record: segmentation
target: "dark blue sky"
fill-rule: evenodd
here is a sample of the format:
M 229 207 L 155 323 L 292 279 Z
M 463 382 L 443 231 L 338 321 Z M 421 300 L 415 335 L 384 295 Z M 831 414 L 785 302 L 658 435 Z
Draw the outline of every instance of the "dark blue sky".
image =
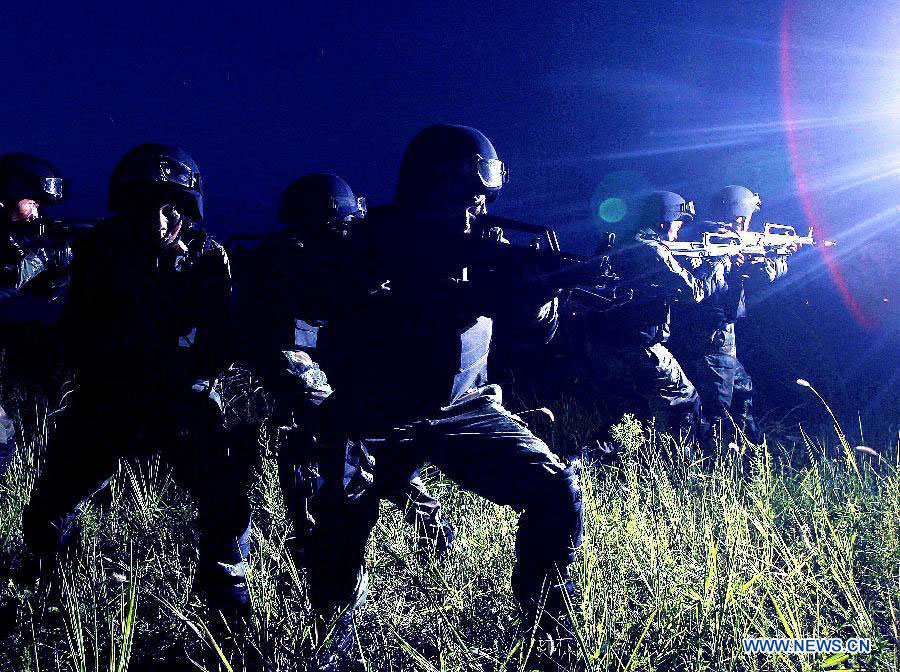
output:
M 682 126 L 705 120 L 734 121 L 736 115 L 715 109 L 729 100 L 764 93 L 776 105 L 778 54 L 706 37 L 742 25 L 768 35 L 777 30 L 778 12 L 757 7 L 741 16 L 714 6 L 669 11 L 660 2 L 598 3 L 545 3 L 543 8 L 523 8 L 521 3 L 414 3 L 389 7 L 335 3 L 326 11 L 262 2 L 224 10 L 211 3 L 145 3 L 141 10 L 115 3 L 102 10 L 86 10 L 63 3 L 52 11 L 27 9 L 28 2 L 2 11 L 4 26 L 25 25 L 23 38 L 3 42 L 5 92 L 23 85 L 26 95 L 4 103 L 1 143 L 50 153 L 74 179 L 71 206 L 94 210 L 102 200 L 103 179 L 126 148 L 144 139 L 181 143 L 196 156 L 207 176 L 212 227 L 231 219 L 271 219 L 278 191 L 295 176 L 316 169 L 336 169 L 375 201 L 389 198 L 403 146 L 418 129 L 436 120 L 462 121 L 485 129 L 516 175 L 504 200 L 513 207 L 538 194 L 587 210 L 582 181 L 596 178 L 599 156 L 636 149 L 676 109 Z
M 497 212 L 552 224 L 568 246 L 588 248 L 601 227 L 592 206 L 608 190 L 635 183 L 680 191 L 700 205 L 723 184 L 741 182 L 762 193 L 764 218 L 804 226 L 816 212 L 843 250 L 839 268 L 854 295 L 879 327 L 863 331 L 846 309 L 815 252 L 796 259 L 794 280 L 766 299 L 746 325 L 747 365 L 774 406 L 786 406 L 796 399 L 795 377 L 810 377 L 848 413 L 868 407 L 888 423 L 898 421 L 898 221 L 900 110 L 900 17 L 887 0 L 853 9 L 848 2 L 634 2 L 346 3 L 144 3 L 133 7 L 125 3 L 5 3 L 0 12 L 4 35 L 0 48 L 0 150 L 25 150 L 48 156 L 72 179 L 64 213 L 86 215 L 102 213 L 109 172 L 124 150 L 142 141 L 179 143 L 196 158 L 206 178 L 209 228 L 219 233 L 272 227 L 278 194 L 292 179 L 311 171 L 338 171 L 374 204 L 390 199 L 403 147 L 419 128 L 436 121 L 461 122 L 482 128 L 511 167 L 511 183 L 497 204 Z M 785 53 L 791 80 L 795 155 L 789 150 L 783 93 Z M 788 28 L 787 52 L 779 48 L 785 24 Z

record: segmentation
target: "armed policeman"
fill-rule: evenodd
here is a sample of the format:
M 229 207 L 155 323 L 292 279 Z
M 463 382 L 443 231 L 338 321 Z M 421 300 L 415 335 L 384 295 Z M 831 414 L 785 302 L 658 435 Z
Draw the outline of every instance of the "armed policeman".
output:
M 727 291 L 719 293 L 714 299 L 685 312 L 684 318 L 687 325 L 685 347 L 689 354 L 691 376 L 697 386 L 705 417 L 720 433 L 734 421 L 751 441 L 760 442 L 763 436 L 753 415 L 753 386 L 751 378 L 737 356 L 735 324 L 746 315 L 746 285 L 753 283 L 772 283 L 787 273 L 787 256 L 783 254 L 751 257 L 739 254 L 734 257 L 727 278 Z M 694 236 L 709 232 L 735 233 L 749 230 L 752 216 L 761 209 L 760 196 L 744 186 L 730 185 L 716 192 L 711 201 L 711 221 L 704 221 L 694 228 Z M 709 260 L 702 264 L 708 268 Z
M 14 349 L 19 360 L 20 346 L 28 345 L 34 325 L 50 323 L 56 313 L 48 300 L 48 289 L 55 279 L 66 272 L 71 260 L 71 249 L 66 245 L 51 246 L 38 238 L 41 216 L 46 207 L 55 205 L 63 199 L 64 180 L 53 166 L 42 158 L 27 153 L 13 153 L 0 157 L 0 347 Z M 14 422 L 0 406 L 0 476 L 7 471 L 16 450 L 16 430 Z M 16 363 L 7 362 L 8 367 Z
M 273 421 L 280 439 L 278 458 L 281 481 L 298 536 L 297 545 L 302 553 L 303 541 L 315 523 L 315 495 L 318 469 L 317 408 L 332 391 L 325 373 L 318 365 L 317 342 L 327 324 L 326 317 L 334 303 L 341 300 L 340 287 L 357 271 L 350 267 L 350 244 L 347 239 L 353 228 L 363 225 L 367 212 L 365 199 L 356 195 L 346 181 L 335 174 L 315 173 L 296 180 L 283 192 L 277 214 L 283 229 L 274 235 L 239 236 L 233 254 L 240 358 L 248 363 L 274 397 Z M 440 506 L 417 475 L 406 486 L 389 496 L 417 531 L 420 547 L 444 551 L 452 541 L 452 526 L 440 516 Z M 374 446 L 355 445 L 354 463 L 365 467 Z M 257 247 L 241 245 L 241 240 L 258 243 Z M 364 478 L 365 471 L 356 474 Z
M 619 276 L 622 286 L 631 290 L 634 298 L 616 310 L 597 316 L 596 323 L 588 328 L 593 337 L 590 342 L 590 359 L 603 389 L 623 387 L 645 403 L 650 416 L 656 420 L 660 428 L 670 432 L 688 446 L 696 439 L 700 420 L 700 402 L 696 389 L 667 345 L 671 332 L 672 305 L 676 301 L 699 305 L 726 288 L 725 273 L 728 263 L 727 257 L 721 258 L 700 273 L 686 266 L 666 245 L 678 240 L 684 222 L 693 218 L 695 212 L 693 204 L 674 192 L 658 191 L 646 196 L 633 225 L 633 230 L 625 235 L 612 259 L 613 266 Z
M 139 458 L 159 451 L 192 495 L 197 506 L 201 548 L 197 579 L 207 592 L 210 605 L 231 617 L 246 617 L 249 605 L 243 567 L 248 551 L 250 512 L 248 497 L 251 464 L 227 444 L 221 401 L 213 389 L 216 376 L 227 364 L 230 315 L 230 267 L 225 251 L 200 226 L 204 212 L 202 177 L 194 160 L 179 147 L 146 143 L 129 151 L 116 166 L 109 186 L 109 208 L 115 215 L 101 223 L 75 247 L 70 296 L 64 316 L 70 362 L 76 375 L 76 386 L 59 418 L 47 450 L 46 462 L 23 520 L 25 541 L 44 564 L 74 539 L 76 511 L 115 471 L 119 458 Z
M 512 587 L 525 613 L 525 623 L 533 624 L 542 605 L 545 615 L 538 625 L 543 635 L 566 637 L 564 596 L 573 590 L 567 570 L 582 539 L 583 517 L 578 475 L 502 405 L 500 388 L 487 384 L 487 363 L 494 320 L 513 320 L 533 339 L 546 342 L 555 332 L 558 317 L 555 289 L 490 272 L 470 262 L 486 250 L 503 251 L 501 232 L 481 238 L 477 221 L 506 183 L 507 171 L 488 138 L 471 127 L 440 124 L 428 127 L 415 136 L 403 156 L 394 203 L 370 214 L 367 230 L 356 240 L 360 265 L 367 267 L 370 282 L 340 304 L 345 308 L 333 316 L 320 344 L 336 392 L 322 405 L 330 427 L 330 445 L 341 449 L 346 437 L 380 438 L 371 493 L 352 503 L 341 492 L 342 456 L 325 475 L 332 506 L 316 527 L 308 553 L 310 598 L 317 611 L 326 618 L 345 609 L 335 649 L 346 648 L 353 608 L 364 596 L 367 583 L 363 563 L 366 542 L 378 516 L 378 499 L 400 487 L 425 462 L 431 462 L 461 486 L 520 513 Z

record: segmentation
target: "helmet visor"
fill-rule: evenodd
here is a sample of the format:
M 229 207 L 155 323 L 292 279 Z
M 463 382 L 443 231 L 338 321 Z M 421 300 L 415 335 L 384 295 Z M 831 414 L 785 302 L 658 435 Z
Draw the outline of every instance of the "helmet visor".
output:
M 163 157 L 160 161 L 160 181 L 175 184 L 194 191 L 202 191 L 202 182 L 200 173 L 194 170 L 189 166 L 183 163 L 168 157 Z
M 55 203 L 61 200 L 63 196 L 63 188 L 64 182 L 63 178 L 53 177 L 43 178 L 42 190 L 43 192 L 49 200 Z
M 476 168 L 479 179 L 485 187 L 493 189 L 499 189 L 507 183 L 508 179 L 508 173 L 505 164 L 500 159 L 486 159 L 476 154 Z
M 352 198 L 348 197 L 336 197 L 332 194 L 331 199 L 331 213 L 329 216 L 333 218 L 345 219 L 349 217 L 360 219 L 364 219 L 367 214 L 367 206 L 365 197 L 360 196 Z

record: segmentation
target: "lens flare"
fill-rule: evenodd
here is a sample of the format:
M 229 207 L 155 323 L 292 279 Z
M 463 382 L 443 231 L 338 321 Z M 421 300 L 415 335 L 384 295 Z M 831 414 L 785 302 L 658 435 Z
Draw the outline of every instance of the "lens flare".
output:
M 628 210 L 626 203 L 620 198 L 613 197 L 603 200 L 600 204 L 597 213 L 600 219 L 608 223 L 618 223 L 624 218 Z
M 810 125 L 803 115 L 803 107 L 798 90 L 801 83 L 800 67 L 793 57 L 798 50 L 792 40 L 796 32 L 798 1 L 787 2 L 782 15 L 779 37 L 779 56 L 782 109 L 787 148 L 797 194 L 805 216 L 820 238 L 835 238 L 832 223 L 823 215 L 827 208 L 820 201 L 828 194 L 835 195 L 900 175 L 900 163 L 896 154 L 877 157 L 855 165 L 844 165 L 834 169 L 830 175 L 817 168 L 816 161 L 822 150 L 814 146 L 808 131 L 821 123 Z M 817 246 L 818 250 L 829 274 L 843 301 L 859 325 L 868 330 L 878 328 L 881 321 L 854 294 L 843 273 L 840 258 L 844 252 L 836 248 Z M 894 121 L 897 111 L 885 110 L 883 101 L 877 104 L 873 100 L 872 109 L 857 113 L 858 117 L 878 124 L 883 131 Z M 853 116 L 834 115 L 835 125 L 854 124 L 859 120 Z M 886 220 L 893 220 L 890 207 L 884 214 Z M 883 219 L 876 216 L 872 221 Z
M 594 191 L 591 201 L 592 222 L 605 232 L 623 233 L 630 226 L 629 222 L 635 215 L 643 198 L 653 190 L 646 178 L 638 172 L 627 170 L 619 170 L 607 173 L 601 178 Z

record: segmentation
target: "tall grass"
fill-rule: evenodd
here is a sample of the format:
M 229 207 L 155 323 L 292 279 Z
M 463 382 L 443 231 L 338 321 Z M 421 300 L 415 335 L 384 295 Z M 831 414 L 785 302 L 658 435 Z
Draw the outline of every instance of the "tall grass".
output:
M 900 607 L 900 445 L 882 446 L 878 457 L 853 450 L 843 432 L 824 443 L 804 434 L 802 460 L 786 460 L 777 447 L 732 446 L 713 464 L 669 460 L 669 439 L 626 416 L 614 436 L 625 449 L 621 461 L 612 467 L 583 466 L 586 540 L 574 568 L 579 593 L 571 606 L 585 666 L 592 670 L 898 670 L 898 611 Z M 50 585 L 7 580 L 2 590 L 18 607 L 18 627 L 0 643 L 0 658 L 7 669 L 103 671 L 170 667 L 172 659 L 192 660 L 205 669 L 240 669 L 260 655 L 278 670 L 306 669 L 312 634 L 303 573 L 288 549 L 292 532 L 279 487 L 273 454 L 263 448 L 254 500 L 254 549 L 249 571 L 254 618 L 245 632 L 231 631 L 191 589 L 196 565 L 194 514 L 190 499 L 158 460 L 122 464 L 106 501 L 81 513 L 82 539 L 60 564 Z M 447 558 L 420 557 L 413 534 L 398 512 L 386 503 L 369 547 L 370 597 L 356 618 L 359 664 L 370 670 L 529 670 L 536 664 L 526 629 L 521 626 L 509 588 L 517 514 L 462 491 L 432 469 L 424 475 L 456 529 L 457 541 Z M 6 564 L 29 563 L 21 545 L 20 517 L 39 465 L 43 433 L 38 430 L 7 476 L 0 505 L 0 534 Z M 869 637 L 875 646 L 871 655 L 843 657 L 744 654 L 741 643 L 744 637 Z M 558 404 L 559 431 L 577 432 L 590 414 L 574 404 Z

